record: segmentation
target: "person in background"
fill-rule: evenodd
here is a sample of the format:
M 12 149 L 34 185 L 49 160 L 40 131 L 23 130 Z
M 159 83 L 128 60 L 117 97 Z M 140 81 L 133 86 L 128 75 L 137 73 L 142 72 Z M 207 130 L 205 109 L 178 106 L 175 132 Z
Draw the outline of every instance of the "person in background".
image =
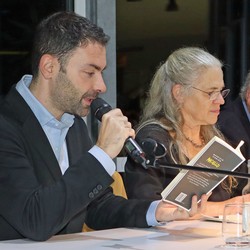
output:
M 219 116 L 218 121 L 218 126 L 224 135 L 230 142 L 235 148 L 242 139 L 245 142 L 241 148 L 242 153 L 246 159 L 246 160 L 250 160 L 250 71 L 247 75 L 245 82 L 242 86 L 239 95 L 234 101 L 226 103 Z
M 225 99 L 229 92 L 225 87 L 223 79 L 222 64 L 219 60 L 202 48 L 194 47 L 185 47 L 174 51 L 158 69 L 153 77 L 146 102 L 139 125 L 136 130 L 136 140 L 140 144 L 148 138 L 152 139 L 166 147 L 167 154 L 164 158 L 159 159 L 159 163 L 162 161 L 166 163 L 177 164 L 187 164 L 206 144 L 212 137 L 217 136 L 224 139 L 223 134 L 215 127 L 220 111 L 220 106 L 224 104 Z M 124 182 L 127 193 L 129 199 L 135 198 L 148 199 L 161 199 L 161 193 L 180 171 L 176 169 L 166 168 L 151 168 L 145 169 L 128 158 L 125 165 Z M 218 186 L 213 190 L 212 194 L 209 198 L 204 214 L 209 215 L 221 215 L 225 203 L 242 201 L 241 191 L 247 180 L 241 179 L 239 183 L 236 178 L 228 177 Z M 246 172 L 246 165 L 241 165 L 237 170 Z M 248 195 L 244 198 L 250 200 Z
M 71 12 L 59 12 L 53 14 L 42 21 L 38 26 L 35 37 L 32 61 L 32 75 L 25 75 L 10 91 L 0 107 L 0 239 L 4 240 L 24 237 L 39 241 L 46 240 L 55 234 L 67 234 L 81 231 L 84 223 L 92 229 L 104 229 L 118 227 L 147 227 L 157 225 L 161 222 L 187 218 L 203 211 L 208 196 L 204 194 L 202 204 L 197 204 L 197 196 L 192 197 L 192 208 L 190 212 L 179 209 L 161 201 L 152 202 L 147 200 L 129 200 L 113 194 L 110 185 L 113 181 L 112 176 L 115 170 L 113 158 L 117 156 L 129 136 L 134 137 L 136 132 L 131 128 L 131 124 L 119 109 L 114 109 L 103 115 L 97 142 L 93 147 L 86 125 L 82 118 L 88 114 L 91 103 L 101 93 L 106 92 L 106 86 L 103 79 L 102 74 L 106 66 L 106 45 L 109 39 L 103 30 L 83 17 Z

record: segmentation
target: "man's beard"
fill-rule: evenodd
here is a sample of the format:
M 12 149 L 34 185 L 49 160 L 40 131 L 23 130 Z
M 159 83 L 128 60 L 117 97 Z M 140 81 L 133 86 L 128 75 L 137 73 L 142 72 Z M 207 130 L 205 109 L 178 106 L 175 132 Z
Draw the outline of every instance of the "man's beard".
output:
M 87 115 L 89 111 L 89 107 L 87 106 L 83 106 L 82 100 L 85 98 L 92 95 L 88 94 L 90 93 L 86 93 L 82 95 L 79 92 L 68 78 L 66 74 L 61 71 L 60 71 L 56 79 L 56 87 L 52 96 L 53 99 L 52 102 L 57 109 L 64 113 L 69 113 L 75 115 L 81 116 L 82 117 Z

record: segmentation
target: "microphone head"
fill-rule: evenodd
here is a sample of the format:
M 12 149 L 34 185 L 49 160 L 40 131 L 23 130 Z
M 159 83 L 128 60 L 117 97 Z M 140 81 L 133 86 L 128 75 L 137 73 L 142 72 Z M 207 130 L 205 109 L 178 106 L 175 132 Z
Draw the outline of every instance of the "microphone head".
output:
M 147 165 L 149 166 L 156 167 L 158 163 L 158 160 L 162 158 L 166 155 L 167 151 L 165 147 L 162 143 L 160 143 L 155 140 L 150 138 L 147 138 L 141 142 L 141 147 L 146 156 L 147 162 L 148 160 Z
M 108 112 L 112 109 L 110 105 L 105 101 L 101 98 L 97 97 L 99 98 L 96 98 L 96 99 L 92 101 L 91 105 L 91 109 L 93 112 L 96 118 L 100 121 L 101 121 L 103 115 Z
M 166 155 L 167 151 L 166 147 L 161 143 L 160 143 L 155 140 L 150 138 L 147 138 L 141 142 L 141 147 L 146 154 L 147 155 L 152 155 L 156 158 L 158 159 L 164 157 Z

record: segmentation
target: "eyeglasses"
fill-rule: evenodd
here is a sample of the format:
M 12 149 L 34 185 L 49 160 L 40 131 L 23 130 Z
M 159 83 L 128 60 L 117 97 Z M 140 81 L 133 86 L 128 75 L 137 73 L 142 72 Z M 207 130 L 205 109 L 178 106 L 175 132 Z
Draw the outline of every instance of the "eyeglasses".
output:
M 207 94 L 208 95 L 210 100 L 212 101 L 216 100 L 219 96 L 220 95 L 225 99 L 228 94 L 229 94 L 230 90 L 231 89 L 224 89 L 220 91 L 217 91 L 207 92 L 192 86 L 192 88 Z

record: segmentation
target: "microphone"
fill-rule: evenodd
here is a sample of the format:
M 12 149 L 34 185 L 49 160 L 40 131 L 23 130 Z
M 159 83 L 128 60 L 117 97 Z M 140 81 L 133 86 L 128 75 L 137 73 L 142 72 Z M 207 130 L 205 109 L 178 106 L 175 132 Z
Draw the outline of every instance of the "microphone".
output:
M 240 172 L 217 169 L 213 169 L 196 166 L 185 165 L 179 164 L 172 164 L 168 162 L 164 162 L 163 159 L 167 152 L 167 150 L 163 144 L 156 141 L 150 138 L 145 139 L 141 144 L 141 146 L 132 138 L 130 137 L 126 139 L 124 144 L 124 148 L 128 155 L 137 163 L 141 164 L 145 169 L 152 168 L 165 168 L 182 169 L 196 171 L 200 172 L 215 173 L 221 175 L 229 175 L 240 178 L 245 178 L 250 179 L 250 173 L 244 173 Z M 101 121 L 103 115 L 111 110 L 112 110 L 111 106 L 101 98 L 96 98 L 91 104 L 91 108 L 96 118 Z M 162 159 L 161 164 L 157 161 Z
M 147 163 L 147 158 L 146 160 L 145 154 L 139 145 L 133 138 L 129 137 L 128 137 L 125 142 L 124 144 L 124 148 L 127 154 L 136 162 L 143 165 L 145 167 Z M 101 122 L 102 116 L 106 113 L 113 109 L 112 108 L 108 103 L 101 98 L 100 99 L 99 97 L 94 100 L 93 100 L 91 104 L 91 108 L 96 118 Z
M 164 161 L 164 156 L 166 155 L 167 151 L 166 147 L 161 143 L 158 142 L 153 139 L 149 138 L 148 138 L 141 142 L 141 147 L 142 149 L 145 153 L 147 160 L 147 164 L 142 166 L 146 169 L 151 168 L 164 168 L 181 169 L 195 171 L 200 172 L 213 173 L 221 175 L 228 175 L 240 178 L 243 178 L 250 179 L 250 169 L 248 173 L 233 171 L 218 169 L 214 169 L 197 166 L 185 165 L 175 163 L 171 163 Z M 249 180 L 249 184 L 246 186 L 244 191 L 249 191 L 250 189 L 250 182 Z M 249 161 L 249 168 L 250 166 L 250 159 Z M 161 160 L 160 162 L 157 160 Z

